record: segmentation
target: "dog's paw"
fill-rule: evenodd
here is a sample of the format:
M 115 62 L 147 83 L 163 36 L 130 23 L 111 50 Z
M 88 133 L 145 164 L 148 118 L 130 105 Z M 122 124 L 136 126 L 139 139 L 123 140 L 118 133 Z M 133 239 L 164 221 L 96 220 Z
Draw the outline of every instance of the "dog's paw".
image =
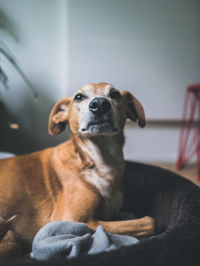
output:
M 146 216 L 145 217 L 133 220 L 133 231 L 128 234 L 135 237 L 144 237 L 153 235 L 155 232 L 155 228 L 156 226 L 155 221 L 152 217 Z
M 141 232 L 138 233 L 138 236 L 142 235 L 146 236 L 150 236 L 154 234 L 155 232 L 156 225 L 155 220 L 155 219 L 149 216 L 146 216 L 141 219 L 142 220 L 141 227 Z

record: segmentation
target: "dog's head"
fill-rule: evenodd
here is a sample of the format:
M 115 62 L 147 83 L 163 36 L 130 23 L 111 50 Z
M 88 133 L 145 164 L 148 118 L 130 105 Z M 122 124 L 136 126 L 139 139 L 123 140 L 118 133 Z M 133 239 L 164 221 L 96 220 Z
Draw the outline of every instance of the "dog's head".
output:
M 73 98 L 64 98 L 57 102 L 51 112 L 49 120 L 49 133 L 52 135 L 56 135 L 63 131 L 68 123 L 73 134 L 83 135 L 88 137 L 100 135 L 114 135 L 123 130 L 127 117 L 133 121 L 137 121 L 140 127 L 145 127 L 145 115 L 144 110 L 141 104 L 130 92 L 126 91 L 121 92 L 108 83 L 101 83 L 97 84 L 89 83 L 80 88 Z

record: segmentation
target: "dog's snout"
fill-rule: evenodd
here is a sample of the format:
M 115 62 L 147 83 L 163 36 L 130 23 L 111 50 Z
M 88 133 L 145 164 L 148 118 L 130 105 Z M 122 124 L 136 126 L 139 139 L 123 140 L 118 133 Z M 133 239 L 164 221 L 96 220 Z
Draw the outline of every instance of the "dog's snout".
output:
M 89 106 L 89 110 L 96 115 L 101 115 L 108 112 L 110 110 L 111 106 L 109 101 L 102 97 L 97 97 L 99 98 L 95 98 L 90 102 Z

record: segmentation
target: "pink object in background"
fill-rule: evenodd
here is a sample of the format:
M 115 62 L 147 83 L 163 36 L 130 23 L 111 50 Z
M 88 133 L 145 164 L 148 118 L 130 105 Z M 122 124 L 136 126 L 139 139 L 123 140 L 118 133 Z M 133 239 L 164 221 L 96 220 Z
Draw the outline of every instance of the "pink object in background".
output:
M 188 161 L 192 159 L 192 157 L 196 154 L 197 167 L 198 173 L 198 179 L 200 182 L 200 83 L 194 83 L 196 84 L 191 84 L 186 88 L 186 92 L 183 109 L 182 120 L 182 124 L 180 132 L 177 161 L 176 162 L 176 169 L 180 169 L 184 167 Z

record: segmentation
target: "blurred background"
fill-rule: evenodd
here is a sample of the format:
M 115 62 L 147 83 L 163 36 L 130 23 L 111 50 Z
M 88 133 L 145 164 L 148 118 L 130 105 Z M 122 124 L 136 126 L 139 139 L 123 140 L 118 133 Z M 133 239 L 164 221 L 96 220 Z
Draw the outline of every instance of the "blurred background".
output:
M 146 111 L 147 125 L 144 129 L 138 128 L 136 124 L 128 123 L 126 129 L 125 158 L 140 161 L 158 163 L 172 163 L 176 160 L 181 121 L 181 117 L 186 86 L 191 83 L 200 82 L 200 0 L 105 0 L 0 0 L 0 48 L 9 52 L 23 71 L 31 84 L 39 95 L 38 102 L 34 101 L 34 97 L 27 84 L 8 60 L 1 53 L 0 66 L 8 79 L 9 90 L 0 84 L 0 107 L 12 122 L 19 124 L 19 130 L 11 130 L 7 125 L 4 118 L 0 120 L 0 151 L 7 151 L 21 154 L 55 145 L 65 140 L 68 135 L 67 131 L 56 137 L 50 137 L 47 130 L 49 113 L 54 103 L 59 99 L 65 96 L 71 96 L 82 85 L 89 82 L 107 81 L 121 90 L 130 90 L 142 103 Z

